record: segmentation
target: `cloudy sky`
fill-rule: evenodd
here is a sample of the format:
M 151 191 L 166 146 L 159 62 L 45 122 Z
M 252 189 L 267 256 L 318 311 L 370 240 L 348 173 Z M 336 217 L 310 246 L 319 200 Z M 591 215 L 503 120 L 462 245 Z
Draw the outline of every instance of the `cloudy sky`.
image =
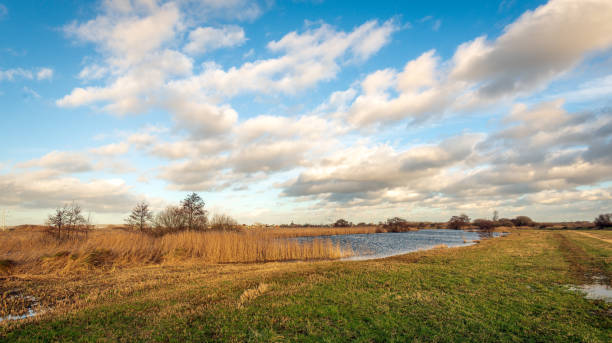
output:
M 600 212 L 612 212 L 612 4 L 610 0 L 492 1 L 356 1 L 138 0 L 76 1 L 0 0 L 0 208 L 9 211 L 8 224 L 42 223 L 51 209 L 73 200 L 92 213 L 96 223 L 120 223 L 136 201 L 147 200 L 156 210 L 177 202 L 188 192 L 200 192 L 211 212 L 226 212 L 243 223 L 329 222 L 341 217 L 354 221 L 376 222 L 395 215 L 412 220 L 443 220 L 462 212 L 474 217 L 489 217 L 495 209 L 505 218 L 524 214 L 543 221 L 591 219 Z

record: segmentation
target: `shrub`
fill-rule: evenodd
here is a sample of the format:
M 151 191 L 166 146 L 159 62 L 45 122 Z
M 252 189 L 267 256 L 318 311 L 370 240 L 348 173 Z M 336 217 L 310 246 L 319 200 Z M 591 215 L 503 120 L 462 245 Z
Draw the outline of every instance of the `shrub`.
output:
M 607 213 L 609 214 L 600 214 L 594 221 L 595 226 L 602 229 L 608 227 L 612 227 L 612 213 Z
M 231 217 L 227 215 L 221 214 L 215 214 L 212 219 L 210 224 L 213 230 L 224 231 L 239 231 L 238 222 Z
M 473 225 L 477 226 L 480 230 L 485 231 L 492 231 L 497 225 L 497 223 L 491 220 L 483 219 L 477 219 L 473 221 Z
M 530 218 L 526 216 L 517 216 L 516 218 L 512 220 L 515 226 L 535 226 L 535 222 Z
M 336 227 L 349 227 L 350 225 L 350 223 L 344 219 L 338 219 L 334 224 L 333 226 Z
M 514 227 L 514 224 L 512 220 L 507 218 L 502 218 L 497 221 L 498 225 L 499 226 L 510 227 Z
M 410 230 L 409 224 L 405 219 L 397 217 L 392 218 L 388 219 L 387 220 L 383 227 L 388 232 L 403 232 L 409 230 Z
M 470 224 L 470 219 L 467 215 L 463 214 L 462 214 L 458 216 L 452 216 L 448 223 L 448 228 L 450 229 L 459 230 L 466 226 Z

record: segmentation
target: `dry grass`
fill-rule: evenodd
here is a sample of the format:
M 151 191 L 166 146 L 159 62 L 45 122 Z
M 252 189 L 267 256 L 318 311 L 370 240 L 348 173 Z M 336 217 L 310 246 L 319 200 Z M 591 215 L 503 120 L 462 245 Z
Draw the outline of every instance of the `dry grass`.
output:
M 260 283 L 257 287 L 253 288 L 247 289 L 242 293 L 239 299 L 238 306 L 236 307 L 241 308 L 246 304 L 246 303 L 260 296 L 266 292 L 269 288 L 269 285 L 265 283 Z
M 18 230 L 0 233 L 0 258 L 12 267 L 2 268 L 2 273 L 25 271 L 31 272 L 60 271 L 70 271 L 84 268 L 141 264 L 159 263 L 177 260 L 195 259 L 207 263 L 245 263 L 279 261 L 336 259 L 352 255 L 350 248 L 335 245 L 329 240 L 321 239 L 306 243 L 300 243 L 289 239 L 281 238 L 262 232 L 182 232 L 156 237 L 120 230 L 94 230 L 85 238 L 59 241 L 41 229 L 36 230 Z

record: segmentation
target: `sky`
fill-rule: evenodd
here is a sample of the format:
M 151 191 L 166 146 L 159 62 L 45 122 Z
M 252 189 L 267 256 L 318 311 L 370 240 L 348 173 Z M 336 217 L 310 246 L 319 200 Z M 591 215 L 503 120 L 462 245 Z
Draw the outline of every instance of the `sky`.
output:
M 210 213 L 226 213 L 242 223 L 328 223 L 342 217 L 355 222 L 377 222 L 396 216 L 416 221 L 442 221 L 461 212 L 479 218 L 527 215 L 538 221 L 592 220 L 597 214 L 612 211 L 612 2 L 608 0 L 494 1 L 379 1 L 113 0 L 91 1 L 63 0 L 0 0 L 0 209 L 8 212 L 7 224 L 42 224 L 53 209 L 73 201 L 79 203 L 97 224 L 121 223 L 137 201 L 147 201 L 155 211 L 180 202 L 191 191 L 201 195 Z

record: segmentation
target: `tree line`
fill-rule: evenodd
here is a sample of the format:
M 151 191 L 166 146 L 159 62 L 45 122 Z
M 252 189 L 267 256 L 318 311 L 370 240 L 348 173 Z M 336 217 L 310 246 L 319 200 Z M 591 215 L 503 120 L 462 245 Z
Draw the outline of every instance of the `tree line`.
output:
M 205 207 L 205 201 L 196 193 L 190 193 L 177 205 L 170 205 L 156 214 L 151 209 L 149 204 L 145 201 L 138 202 L 125 220 L 126 228 L 142 233 L 159 236 L 170 233 L 190 230 L 195 231 L 214 230 L 229 231 L 238 230 L 238 223 L 232 217 L 222 214 L 215 214 L 209 220 L 209 214 Z M 85 217 L 80 205 L 74 202 L 57 209 L 47 217 L 46 225 L 50 228 L 49 233 L 60 239 L 76 238 L 87 235 L 88 230 L 93 228 L 89 216 Z
M 194 231 L 213 230 L 230 231 L 238 229 L 238 224 L 232 217 L 222 214 L 216 214 L 209 220 L 204 200 L 196 193 L 190 193 L 182 200 L 178 206 L 169 206 L 155 215 L 150 209 L 149 203 L 143 201 L 137 204 L 125 221 L 126 225 L 130 228 L 139 232 L 157 235 L 189 230 Z

